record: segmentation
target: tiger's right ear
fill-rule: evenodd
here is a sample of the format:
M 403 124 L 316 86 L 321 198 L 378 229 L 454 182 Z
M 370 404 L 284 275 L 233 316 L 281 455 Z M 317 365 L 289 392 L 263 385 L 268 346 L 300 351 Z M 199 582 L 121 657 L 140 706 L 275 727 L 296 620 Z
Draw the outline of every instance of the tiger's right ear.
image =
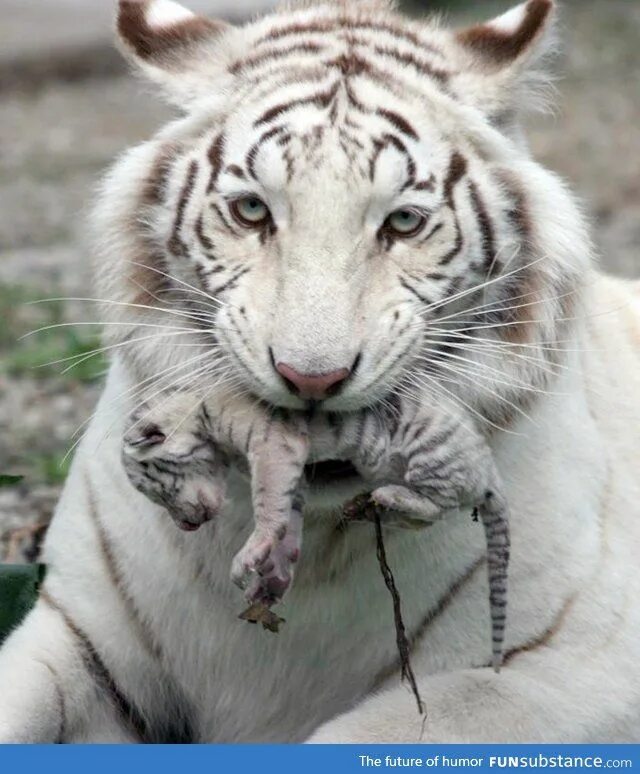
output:
M 215 77 L 220 56 L 216 56 L 220 40 L 232 27 L 224 22 L 198 16 L 172 0 L 119 0 L 117 28 L 119 46 L 126 58 L 132 62 L 150 79 L 159 83 L 169 94 L 173 101 L 183 103 L 197 97 L 205 86 L 205 81 Z

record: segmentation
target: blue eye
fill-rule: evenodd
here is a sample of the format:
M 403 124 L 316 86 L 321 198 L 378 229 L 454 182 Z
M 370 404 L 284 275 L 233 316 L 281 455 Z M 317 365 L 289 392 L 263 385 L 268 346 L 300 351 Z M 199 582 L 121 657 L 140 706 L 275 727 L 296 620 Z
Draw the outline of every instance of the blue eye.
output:
M 416 234 L 424 224 L 426 218 L 416 211 L 409 209 L 400 209 L 391 213 L 388 217 L 385 224 L 389 230 L 400 236 L 410 236 Z
M 231 211 L 235 218 L 243 225 L 249 227 L 255 227 L 261 225 L 267 221 L 270 216 L 270 212 L 266 204 L 258 196 L 245 196 L 234 200 L 230 204 Z

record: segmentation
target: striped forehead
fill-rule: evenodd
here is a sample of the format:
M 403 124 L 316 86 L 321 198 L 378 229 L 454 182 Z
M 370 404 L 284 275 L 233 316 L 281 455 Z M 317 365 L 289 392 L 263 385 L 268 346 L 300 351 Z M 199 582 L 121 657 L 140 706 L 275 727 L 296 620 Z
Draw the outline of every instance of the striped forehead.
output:
M 450 75 L 446 65 L 446 58 L 438 43 L 438 33 L 432 28 L 413 26 L 403 19 L 396 24 L 386 15 L 382 17 L 359 15 L 355 13 L 329 13 L 318 18 L 317 11 L 289 14 L 280 19 L 267 19 L 248 30 L 247 48 L 243 56 L 233 61 L 228 71 L 242 80 L 264 83 L 264 78 L 293 77 L 312 79 L 329 70 L 339 70 L 344 76 L 364 72 L 390 89 L 409 86 L 421 90 L 430 82 L 446 90 Z
M 267 190 L 277 190 L 289 187 L 297 181 L 307 182 L 330 177 L 347 182 L 349 187 L 366 185 L 376 197 L 391 196 L 413 188 L 419 191 L 433 190 L 434 172 L 441 167 L 440 158 L 444 158 L 443 146 L 432 138 L 425 142 L 400 114 L 386 108 L 376 108 L 367 119 L 363 114 L 356 119 L 349 111 L 342 111 L 340 94 L 332 95 L 333 105 L 276 103 L 285 109 L 266 127 L 247 121 L 246 114 L 229 120 L 214 144 L 220 154 L 221 182 L 231 182 L 232 187 L 242 181 L 257 184 Z
M 255 106 L 255 126 L 267 126 L 292 109 L 305 106 L 335 110 L 336 100 L 344 96 L 350 112 L 368 115 L 381 105 L 396 104 L 400 109 L 411 106 L 414 113 L 430 92 L 447 90 L 449 73 L 435 63 L 441 56 L 433 46 L 405 29 L 395 29 L 387 24 L 368 22 L 342 24 L 336 19 L 331 23 L 291 24 L 276 28 L 257 40 L 249 53 L 229 65 L 229 71 L 235 78 L 235 95 L 241 104 Z M 405 116 L 395 127 L 414 135 L 415 130 Z M 427 54 L 433 58 L 431 62 L 426 59 Z
M 399 99 L 392 100 L 365 77 L 353 76 L 347 79 L 331 72 L 323 81 L 295 83 L 281 86 L 256 103 L 250 100 L 241 105 L 228 117 L 223 131 L 225 135 L 225 163 L 237 172 L 239 167 L 246 176 L 269 186 L 277 186 L 329 164 L 337 174 L 354 175 L 392 190 L 408 188 L 432 176 L 443 144 L 436 127 L 432 123 L 416 120 L 410 105 Z
M 392 192 L 415 186 L 424 191 L 438 162 L 431 157 L 439 145 L 434 126 L 420 114 L 426 91 L 447 89 L 448 77 L 444 55 L 429 35 L 385 18 L 305 12 L 265 20 L 248 29 L 245 54 L 228 65 L 234 79 L 234 105 L 227 119 L 224 169 L 242 173 L 267 187 L 278 188 L 291 183 L 293 178 L 330 164 L 337 172 L 369 180 L 375 188 Z

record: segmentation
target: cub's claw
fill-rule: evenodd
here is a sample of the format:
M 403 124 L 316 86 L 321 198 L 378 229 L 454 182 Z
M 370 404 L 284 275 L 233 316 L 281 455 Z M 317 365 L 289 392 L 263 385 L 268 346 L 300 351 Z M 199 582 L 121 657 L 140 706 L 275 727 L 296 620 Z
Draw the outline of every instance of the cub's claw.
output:
M 301 545 L 301 526 L 298 522 L 298 518 L 294 515 L 286 529 L 282 527 L 265 536 L 264 533 L 254 532 L 232 562 L 231 576 L 234 583 L 245 590 L 245 598 L 250 602 L 263 602 L 267 605 L 273 605 L 282 598 L 291 584 L 294 572 L 294 567 L 299 558 Z

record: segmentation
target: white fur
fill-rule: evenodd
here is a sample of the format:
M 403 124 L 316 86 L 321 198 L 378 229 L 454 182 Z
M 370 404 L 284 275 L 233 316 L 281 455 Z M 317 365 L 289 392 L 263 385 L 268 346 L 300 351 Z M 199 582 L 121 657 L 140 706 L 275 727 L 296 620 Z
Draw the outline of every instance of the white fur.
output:
M 511 9 L 495 19 L 490 24 L 490 26 L 496 29 L 506 32 L 514 32 L 519 28 L 525 17 L 527 3 L 525 2 Z
M 146 18 L 150 26 L 158 28 L 167 27 L 194 17 L 195 14 L 179 4 L 169 0 L 154 0 L 149 7 Z
M 441 174 L 452 146 L 464 149 L 492 212 L 499 210 L 504 193 L 488 184 L 488 168 L 511 170 L 528 197 L 542 287 L 570 293 L 576 302 L 564 319 L 551 291 L 530 309 L 536 324 L 527 354 L 539 359 L 549 339 L 569 340 L 553 379 L 541 380 L 539 368 L 513 356 L 501 355 L 503 373 L 544 390 L 526 407 L 531 419 L 515 416 L 507 433 L 495 433 L 492 444 L 511 507 L 512 560 L 506 649 L 522 647 L 498 675 L 485 668 L 489 630 L 485 571 L 477 569 L 426 629 L 414 647 L 413 664 L 429 713 L 423 733 L 410 693 L 399 681 L 390 603 L 376 562 L 371 528 L 356 524 L 343 534 L 335 531 L 336 507 L 354 492 L 337 485 L 317 494 L 306 512 L 303 552 L 295 584 L 282 611 L 287 623 L 277 636 L 238 620 L 242 599 L 228 581 L 230 561 L 252 529 L 247 481 L 233 471 L 224 516 L 193 534 L 178 533 L 164 512 L 130 487 L 120 461 L 122 428 L 132 402 L 121 397 L 135 380 L 128 357 L 115 356 L 102 400 L 79 449 L 46 541 L 43 559 L 50 566 L 45 588 L 98 648 L 103 661 L 130 698 L 153 720 L 172 710 L 171 686 L 177 686 L 193 709 L 197 740 L 217 742 L 640 742 L 639 594 L 640 498 L 638 294 L 631 284 L 604 278 L 589 268 L 590 248 L 579 213 L 563 185 L 488 123 L 473 101 L 457 103 L 415 79 L 427 107 L 412 116 L 423 135 L 433 138 L 423 164 Z M 308 205 L 277 258 L 289 268 L 282 276 L 288 297 L 272 327 L 274 270 L 257 272 L 256 284 L 239 286 L 233 304 L 252 303 L 252 343 L 272 339 L 295 362 L 339 366 L 355 349 L 354 308 L 375 354 L 335 406 L 361 405 L 369 394 L 365 384 L 394 344 L 390 319 L 379 311 L 389 299 L 387 269 L 377 267 L 369 309 L 359 306 L 361 264 L 368 256 L 349 249 L 361 190 L 345 198 L 344 177 L 325 165 L 311 186 L 297 179 L 294 202 L 304 195 Z M 88 676 L 76 641 L 60 616 L 42 599 L 0 652 L 0 741 L 71 741 L 131 741 L 135 739 Z M 223 113 L 231 123 L 229 154 L 246 152 L 252 122 L 277 96 L 268 82 L 262 95 L 233 112 L 241 97 L 225 90 L 226 80 L 209 102 L 196 86 L 187 94 L 191 112 L 152 143 L 128 154 L 108 179 L 96 222 L 103 237 L 101 289 L 108 299 L 127 303 L 133 290 L 126 280 L 138 233 L 129 219 L 138 206 L 140 185 L 163 143 L 176 140 L 188 148 L 189 158 L 201 158 Z M 385 540 L 411 632 L 484 551 L 482 529 L 464 513 L 420 533 L 389 530 Z M 460 398 L 490 414 L 509 393 L 499 381 L 470 380 L 458 388 Z M 139 344 L 138 360 L 162 369 L 185 361 L 179 348 L 153 340 Z M 167 319 L 146 309 L 144 316 L 112 307 L 110 319 L 122 336 Z M 273 379 L 267 363 L 255 357 L 250 364 L 260 389 L 276 402 L 297 405 Z M 117 569 L 135 603 L 136 619 L 115 587 L 99 540 L 106 533 L 114 550 Z M 148 214 L 151 232 L 161 245 L 175 213 L 170 207 Z M 467 201 L 457 192 L 470 254 L 479 248 Z M 274 24 L 273 17 L 231 35 L 246 46 Z M 373 225 L 396 204 L 385 191 L 365 214 Z M 275 190 L 269 203 L 286 231 L 287 198 Z M 278 181 L 278 155 L 266 149 L 260 172 Z M 232 260 L 247 260 L 248 249 L 229 240 L 224 253 Z M 373 84 L 362 83 L 357 95 L 374 103 L 381 100 Z M 324 18 L 333 5 L 295 12 L 305 19 Z M 151 655 L 140 628 L 162 645 L 161 658 Z M 175 202 L 184 177 L 175 174 L 168 197 Z M 510 230 L 501 222 L 496 238 L 508 249 Z M 433 33 L 455 55 L 454 40 L 434 28 Z M 187 207 L 184 233 L 190 233 L 197 212 Z M 392 185 L 395 160 L 390 157 L 382 175 Z M 333 257 L 334 273 L 322 272 L 321 261 Z M 210 82 L 217 82 L 216 58 L 209 61 Z M 407 247 L 396 260 L 419 261 Z

